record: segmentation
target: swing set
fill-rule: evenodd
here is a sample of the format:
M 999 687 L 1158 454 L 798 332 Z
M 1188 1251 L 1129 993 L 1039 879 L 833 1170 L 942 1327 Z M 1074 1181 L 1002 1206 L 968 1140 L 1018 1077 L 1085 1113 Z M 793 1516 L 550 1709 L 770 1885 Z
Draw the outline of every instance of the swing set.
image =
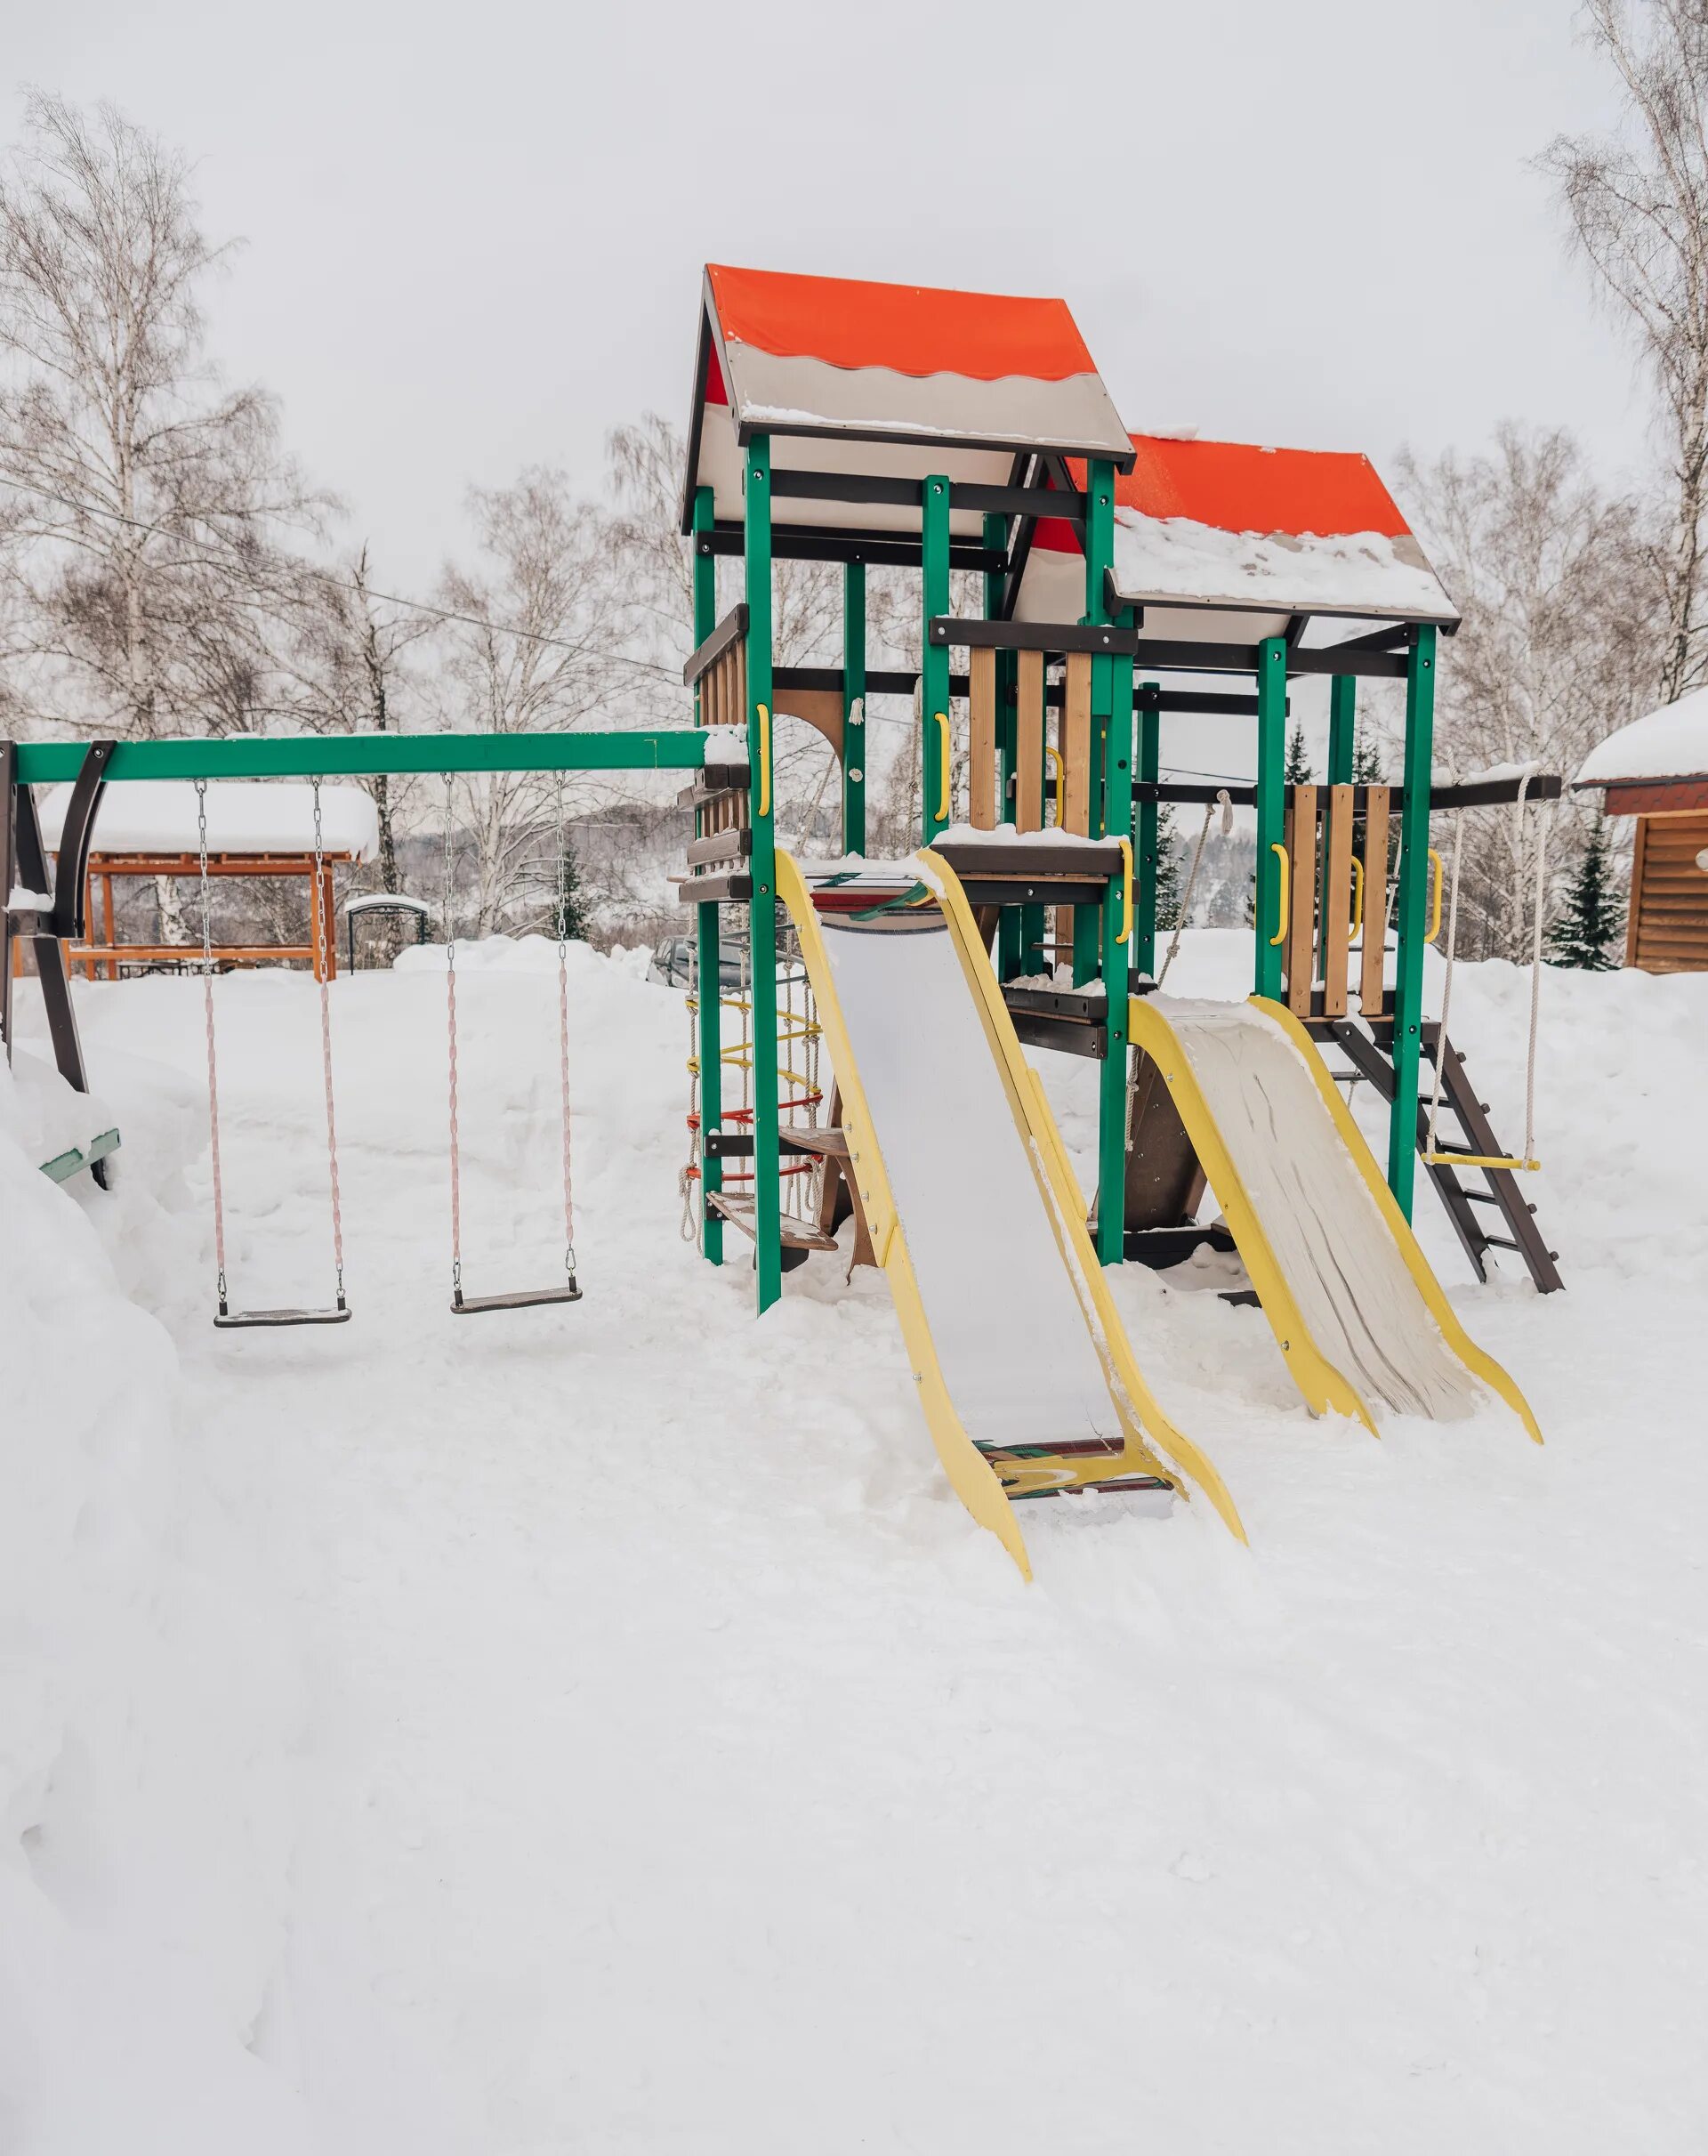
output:
M 229 1281 L 214 941 L 206 813 L 207 784 L 227 779 L 307 778 L 312 795 L 315 889 L 326 871 L 319 788 L 326 778 L 438 771 L 447 788 L 444 909 L 452 1311 L 461 1316 L 580 1301 L 575 1245 L 567 934 L 562 908 L 558 908 L 557 981 L 564 1280 L 549 1287 L 489 1295 L 468 1295 L 463 1288 L 457 989 L 450 802 L 455 775 L 504 771 L 552 774 L 559 860 L 565 842 L 563 773 L 573 771 L 698 770 L 705 757 L 705 736 L 686 729 L 632 733 L 520 734 L 504 737 L 383 736 L 312 739 L 0 745 L 0 863 L 9 892 L 27 875 L 36 906 L 6 908 L 4 980 L 11 990 L 13 940 L 26 936 L 35 947 L 56 1066 L 76 1091 L 88 1092 L 86 1070 L 69 992 L 65 947 L 84 933 L 85 868 L 104 790 L 112 782 L 189 779 L 196 787 L 202 977 L 216 1278 L 214 1325 L 222 1330 L 342 1324 L 352 1315 L 346 1288 L 328 965 L 329 908 L 318 907 L 315 931 L 333 1293 L 326 1304 L 259 1308 L 234 1306 Z M 70 779 L 75 786 L 56 871 L 41 846 L 30 787 Z M 3 1017 L 9 1061 L 13 1031 L 8 992 Z

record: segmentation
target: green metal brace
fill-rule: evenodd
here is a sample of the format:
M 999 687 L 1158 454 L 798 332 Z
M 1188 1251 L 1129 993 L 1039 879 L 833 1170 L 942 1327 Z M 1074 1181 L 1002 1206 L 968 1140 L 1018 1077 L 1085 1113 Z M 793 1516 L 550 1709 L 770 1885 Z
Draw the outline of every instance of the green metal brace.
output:
M 761 1313 L 779 1298 L 781 1290 L 780 1198 L 777 1029 L 777 949 L 773 771 L 771 479 L 769 436 L 752 436 L 746 453 L 744 516 L 745 600 L 748 610 L 746 656 L 748 749 L 752 787 L 750 874 L 751 1036 L 753 1043 L 753 1181 L 757 1307 Z
M 722 1264 L 724 1222 L 706 1200 L 709 1193 L 722 1188 L 722 1161 L 708 1152 L 707 1136 L 721 1127 L 721 908 L 715 900 L 697 906 L 697 1051 L 699 1066 L 700 1166 L 702 1183 L 702 1256 L 713 1265 Z M 696 488 L 692 521 L 696 541 L 692 566 L 695 645 L 701 644 L 716 626 L 717 558 L 698 549 L 698 535 L 711 530 L 713 521 L 713 490 L 706 485 Z M 701 723 L 701 690 L 697 682 L 695 692 L 696 723 Z M 697 836 L 703 836 L 703 813 L 696 813 Z
M 1257 849 L 1254 900 L 1255 946 L 1254 993 L 1273 999 L 1280 995 L 1283 970 L 1284 925 L 1280 910 L 1284 881 L 1281 851 L 1285 830 L 1285 768 L 1286 697 L 1286 648 L 1284 638 L 1271 637 L 1260 643 L 1257 676 L 1258 728 L 1256 787 Z
M 1413 1209 L 1419 1087 L 1423 957 L 1430 875 L 1429 842 L 1437 629 L 1427 624 L 1419 627 L 1408 660 L 1399 866 L 1396 909 L 1398 936 L 1392 1054 L 1396 1087 L 1390 1110 L 1388 1170 L 1389 1187 L 1409 1221 Z M 1369 903 L 1379 919 L 1380 900 L 1374 897 Z
M 932 645 L 929 630 L 933 617 L 947 616 L 950 610 L 950 490 L 947 476 L 927 476 L 922 487 L 922 597 L 921 702 L 922 829 L 923 844 L 930 845 L 952 820 L 950 796 L 951 756 L 948 732 L 950 654 L 947 647 Z
M 1132 925 L 1126 913 L 1131 887 L 1124 872 L 1112 876 L 1100 908 L 1075 910 L 1075 973 L 1082 979 L 1082 938 L 1088 930 L 1094 967 L 1104 985 L 1107 1051 L 1100 1070 L 1099 1160 L 1096 1236 L 1099 1258 L 1107 1266 L 1124 1258 L 1128 1030 L 1127 1006 Z M 1092 658 L 1091 714 L 1093 757 L 1090 827 L 1092 836 L 1129 838 L 1132 828 L 1133 659 L 1098 654 Z M 1105 572 L 1113 566 L 1115 480 L 1113 464 L 1098 458 L 1088 464 L 1085 537 L 1085 621 L 1090 626 L 1108 625 Z
M 843 716 L 842 765 L 842 846 L 845 853 L 865 854 L 866 841 L 866 579 L 865 563 L 850 561 L 844 568 Z

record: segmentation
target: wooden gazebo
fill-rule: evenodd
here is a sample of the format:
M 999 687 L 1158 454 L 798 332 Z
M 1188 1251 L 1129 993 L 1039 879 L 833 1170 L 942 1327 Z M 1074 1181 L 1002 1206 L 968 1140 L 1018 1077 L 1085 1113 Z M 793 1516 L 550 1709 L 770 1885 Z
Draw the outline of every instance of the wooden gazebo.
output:
M 221 965 L 254 965 L 306 960 L 317 976 L 335 977 L 334 871 L 372 860 L 378 852 L 377 816 L 372 798 L 355 785 L 329 785 L 320 787 L 321 851 L 317 876 L 313 788 L 308 784 L 215 781 L 205 791 L 207 875 L 214 880 L 301 878 L 310 885 L 305 941 L 296 944 L 217 944 L 211 954 Z M 121 878 L 199 878 L 201 865 L 197 794 L 191 784 L 165 781 L 118 789 L 118 796 L 104 803 L 85 869 L 84 913 L 88 936 L 68 948 L 67 957 L 89 979 L 117 980 L 123 965 L 166 965 L 200 955 L 198 946 L 120 942 L 116 931 L 114 884 Z M 72 789 L 61 786 L 46 794 L 41 812 L 44 844 L 56 853 Z

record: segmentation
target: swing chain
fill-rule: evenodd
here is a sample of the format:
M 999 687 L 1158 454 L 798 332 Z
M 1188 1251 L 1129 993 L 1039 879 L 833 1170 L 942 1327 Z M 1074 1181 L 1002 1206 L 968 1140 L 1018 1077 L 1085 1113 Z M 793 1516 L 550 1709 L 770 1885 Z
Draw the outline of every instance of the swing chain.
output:
M 328 893 L 325 863 L 320 777 L 310 779 L 313 831 L 314 869 L 312 906 L 316 936 L 315 970 L 318 980 L 336 1299 L 340 1311 L 346 1305 L 340 1181 L 336 1136 L 330 1025 Z
M 456 1001 L 455 997 L 455 946 L 454 908 L 454 778 L 448 771 L 445 775 L 445 802 L 443 860 L 443 902 L 447 993 L 447 997 L 449 1150 L 452 1247 L 452 1276 L 454 1296 L 461 1297 L 462 1280 L 460 1248 L 460 1184 Z
M 563 777 L 560 771 L 554 775 L 556 847 L 556 900 L 561 1127 L 566 1281 L 572 1289 L 576 1285 L 576 1264 L 574 1237 L 568 980 L 568 890 Z
M 203 955 L 202 962 L 210 1124 L 210 1157 L 213 1192 L 218 1308 L 222 1317 L 228 1312 L 228 1288 L 226 1270 L 213 984 L 214 967 L 211 924 L 211 885 L 208 869 L 205 779 L 195 780 L 197 816 L 197 844 Z

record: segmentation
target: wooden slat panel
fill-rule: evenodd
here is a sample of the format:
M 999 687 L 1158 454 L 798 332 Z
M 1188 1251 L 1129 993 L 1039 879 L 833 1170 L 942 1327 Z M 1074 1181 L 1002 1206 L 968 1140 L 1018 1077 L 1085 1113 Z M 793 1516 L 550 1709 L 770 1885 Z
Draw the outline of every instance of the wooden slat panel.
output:
M 1372 786 L 1367 789 L 1365 840 L 1362 858 L 1365 873 L 1363 945 L 1360 965 L 1360 1012 L 1366 1019 L 1384 1014 L 1384 932 L 1390 794 L 1387 786 Z
M 1637 964 L 1639 922 L 1644 878 L 1648 824 L 1646 819 L 1638 819 L 1633 854 L 1632 879 L 1628 910 L 1625 965 L 1634 967 Z
M 1014 820 L 1019 832 L 1037 831 L 1043 827 L 1043 793 L 1044 687 L 1043 657 L 1041 651 L 1022 650 L 1017 656 L 1017 794 Z
M 996 743 L 995 650 L 974 648 L 969 653 L 969 820 L 975 828 L 992 829 L 1003 820 L 999 812 Z
M 1353 790 L 1350 785 L 1338 785 L 1326 789 L 1326 867 L 1323 903 L 1324 1015 L 1330 1018 L 1347 1014 L 1350 929 Z
M 1091 655 L 1075 652 L 1066 658 L 1066 680 L 1061 720 L 1060 745 L 1065 764 L 1065 828 L 1075 835 L 1090 836 L 1091 773 Z
M 1288 1006 L 1296 1015 L 1309 1016 L 1311 989 L 1314 982 L 1317 917 L 1317 812 L 1318 788 L 1313 784 L 1300 784 L 1287 789 L 1285 843 L 1290 859 L 1290 901 L 1285 951 Z

